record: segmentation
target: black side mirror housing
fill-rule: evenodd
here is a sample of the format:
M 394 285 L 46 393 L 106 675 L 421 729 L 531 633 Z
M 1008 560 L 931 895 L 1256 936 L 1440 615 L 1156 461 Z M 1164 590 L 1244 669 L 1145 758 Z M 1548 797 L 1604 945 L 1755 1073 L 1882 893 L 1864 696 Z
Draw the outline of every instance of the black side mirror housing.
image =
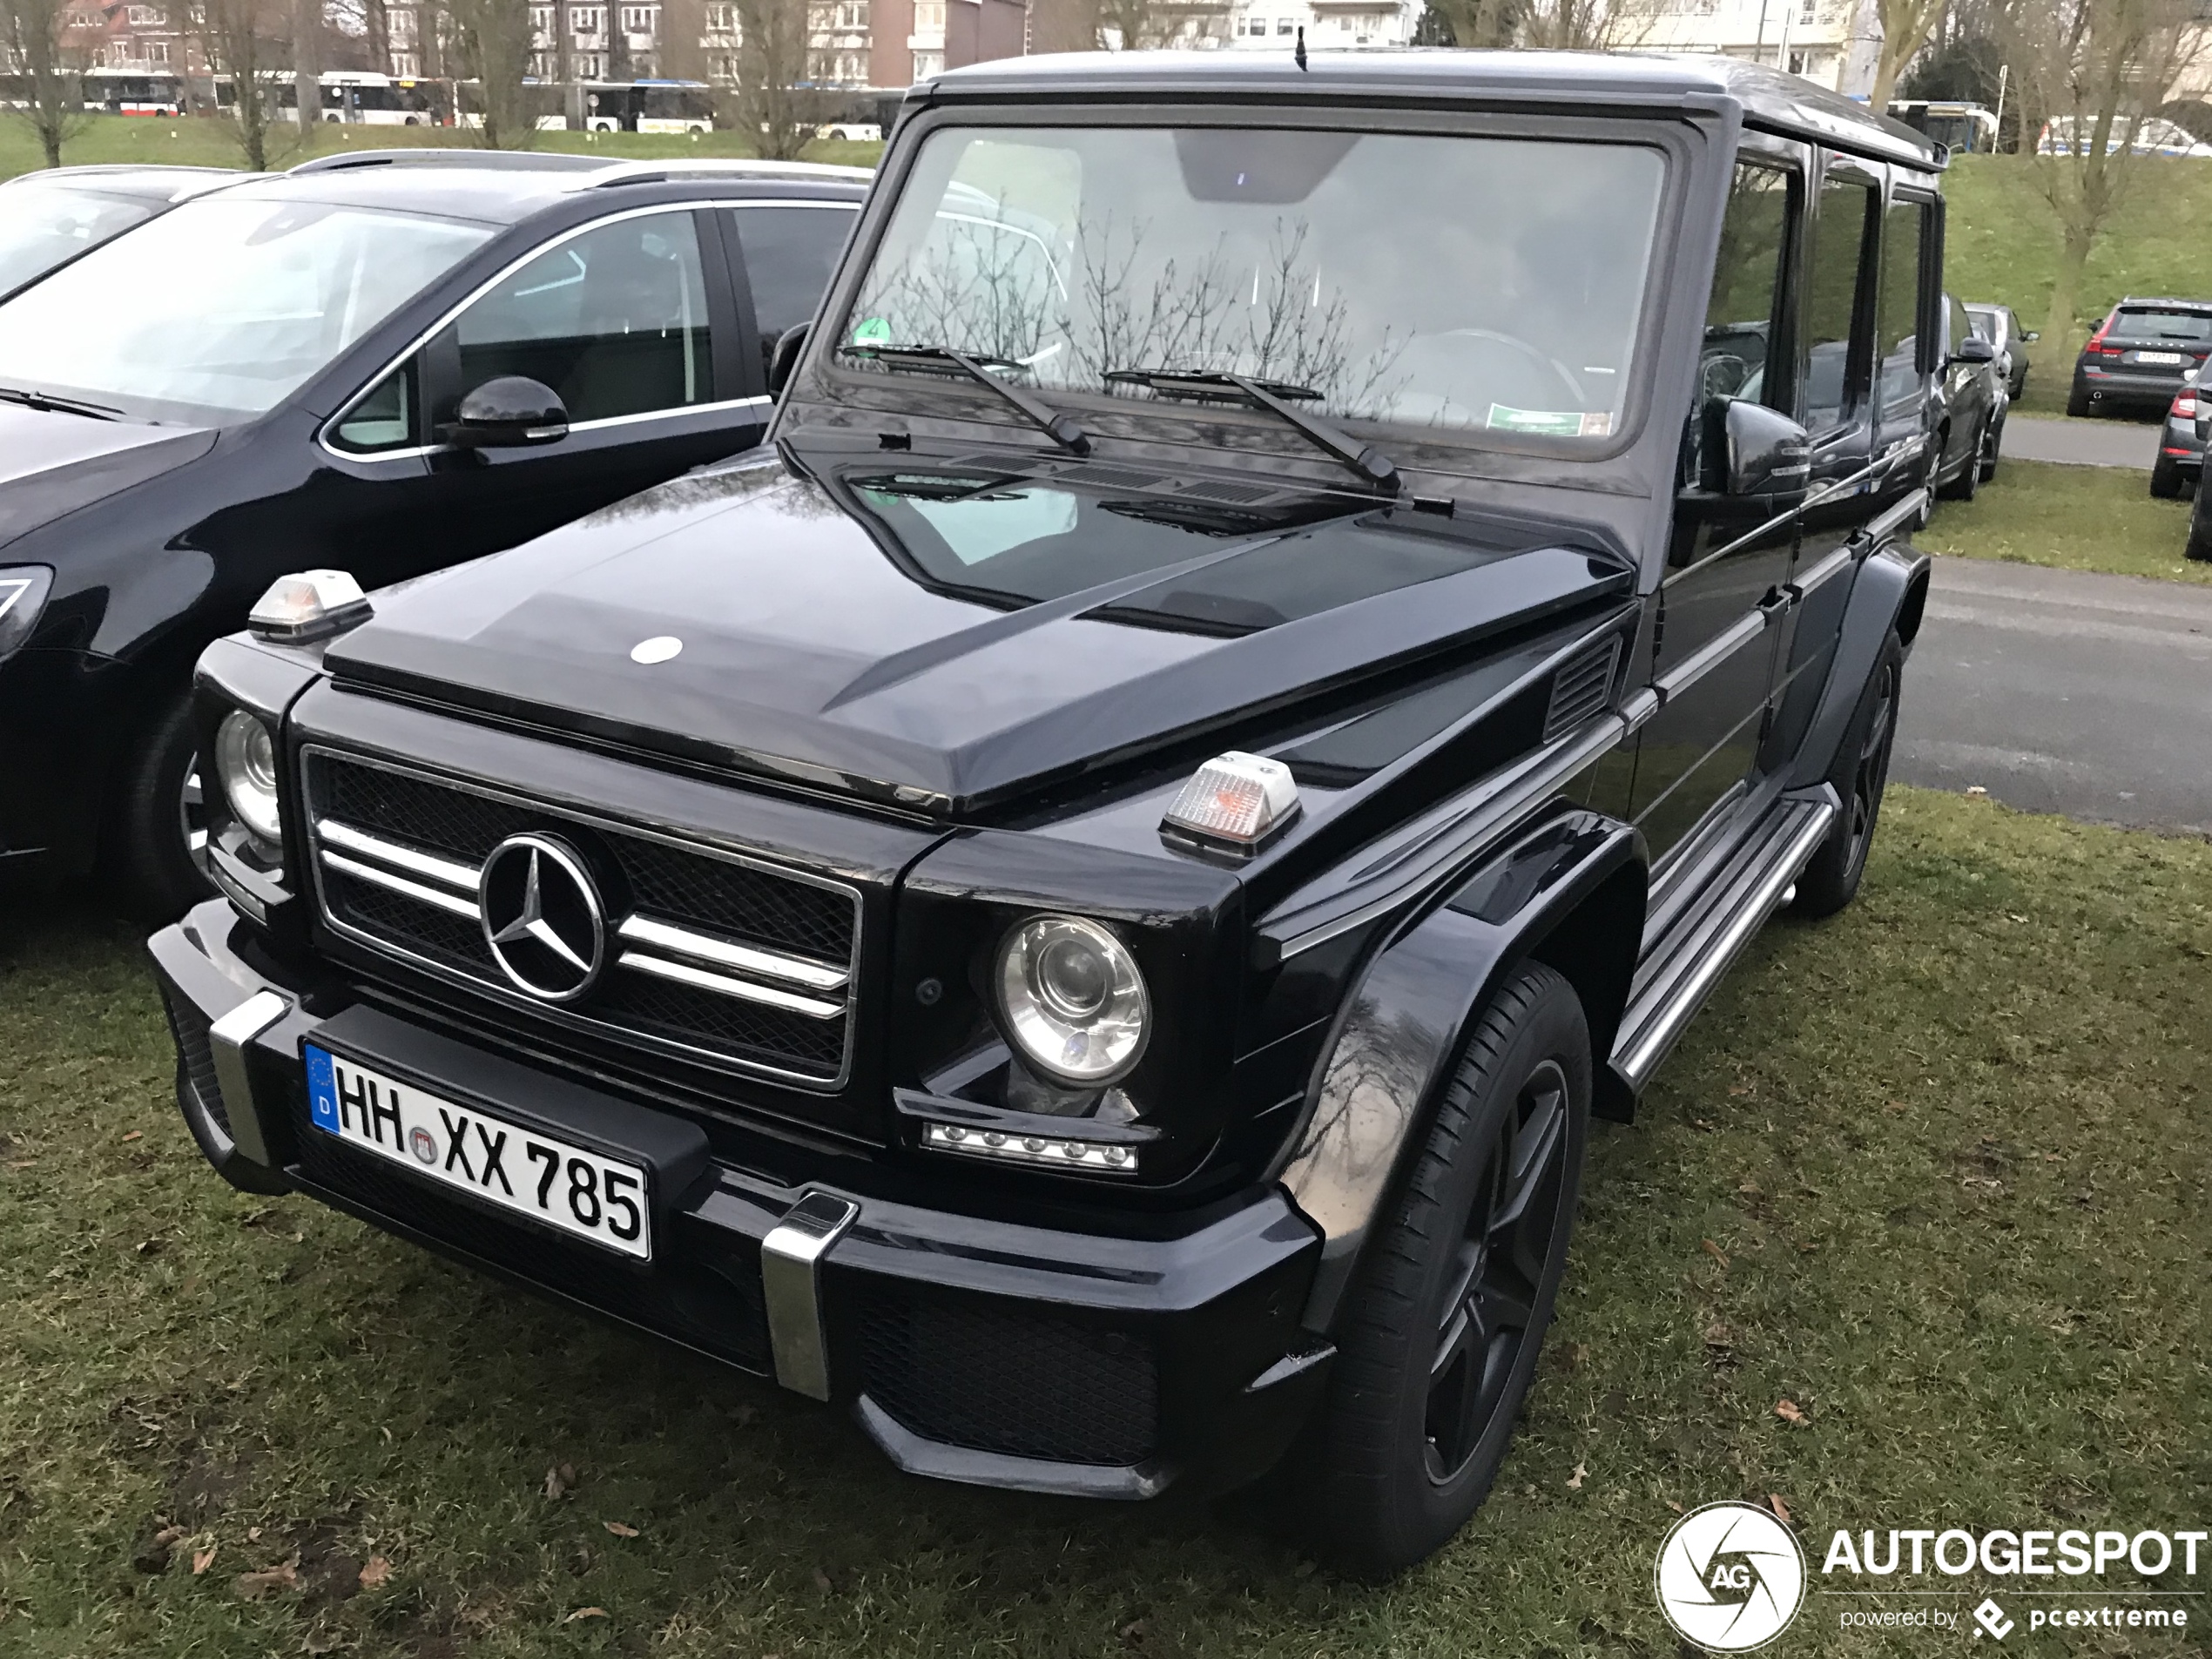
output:
M 1957 343 L 1952 354 L 1954 361 L 1979 364 L 1994 361 L 1996 353 L 1993 343 L 1977 335 L 1970 335 Z
M 436 435 L 441 442 L 464 449 L 532 447 L 556 442 L 569 434 L 569 414 L 558 395 L 539 381 L 523 376 L 499 376 L 482 383 L 462 397 L 452 421 L 439 426 Z
M 1705 463 L 1703 487 L 1712 493 L 1737 496 L 1797 495 L 1807 489 L 1811 469 L 1811 441 L 1806 430 L 1793 419 L 1763 405 L 1735 399 L 1716 399 L 1705 405 L 1703 452 Z
M 771 398 L 779 398 L 796 368 L 802 350 L 811 331 L 811 323 L 800 323 L 784 331 L 774 341 L 769 356 L 767 388 Z
M 2020 337 L 2025 343 L 2033 343 L 2040 340 L 2040 331 L 2030 330 L 2023 333 Z

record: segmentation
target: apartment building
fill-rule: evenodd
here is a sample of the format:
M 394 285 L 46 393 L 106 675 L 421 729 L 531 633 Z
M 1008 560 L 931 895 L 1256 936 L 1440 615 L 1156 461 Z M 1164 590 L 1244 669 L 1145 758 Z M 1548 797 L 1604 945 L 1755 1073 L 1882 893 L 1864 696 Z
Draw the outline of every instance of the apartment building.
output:
M 1622 44 L 1656 50 L 1719 54 L 1782 67 L 1829 89 L 1863 97 L 1871 86 L 1881 34 L 1872 0 L 1656 0 L 1656 10 L 1622 17 Z

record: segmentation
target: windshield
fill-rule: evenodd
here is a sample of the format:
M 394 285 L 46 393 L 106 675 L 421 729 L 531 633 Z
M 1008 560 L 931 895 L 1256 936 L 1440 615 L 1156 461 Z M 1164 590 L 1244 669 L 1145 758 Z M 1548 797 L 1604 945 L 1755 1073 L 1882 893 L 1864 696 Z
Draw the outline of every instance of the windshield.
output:
M 155 215 L 163 204 L 37 184 L 18 184 L 0 195 L 0 294 L 9 293 L 31 280 Z
M 2185 342 L 2200 343 L 2212 339 L 2212 313 L 2130 307 L 2121 308 L 2111 332 L 2129 338 L 2149 338 Z
M 227 197 L 185 204 L 120 241 L 111 242 L 0 307 L 0 386 L 57 394 L 152 419 L 218 425 L 250 418 L 271 408 L 402 303 L 489 239 L 494 226 L 316 203 Z
M 1313 414 L 1433 429 L 1539 435 L 1600 445 L 1621 427 L 1666 169 L 1656 149 L 1624 144 L 1270 130 L 996 128 L 939 131 L 927 140 L 840 334 L 841 366 L 866 371 L 853 347 L 931 344 L 1004 361 L 1008 377 L 1041 393 L 1108 394 L 1108 371 L 1227 372 L 1277 383 Z M 1124 385 L 1116 396 L 1157 395 Z

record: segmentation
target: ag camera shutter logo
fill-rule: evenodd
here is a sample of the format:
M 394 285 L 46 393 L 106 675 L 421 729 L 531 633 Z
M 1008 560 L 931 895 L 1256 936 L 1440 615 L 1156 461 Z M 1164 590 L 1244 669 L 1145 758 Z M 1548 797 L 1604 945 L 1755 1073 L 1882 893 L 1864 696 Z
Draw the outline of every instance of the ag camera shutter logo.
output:
M 1694 1509 L 1676 1523 L 1662 1543 L 1655 1569 L 1655 1588 L 1661 1609 L 1679 1635 L 1697 1647 L 1716 1652 L 1746 1652 L 1766 1645 L 1785 1629 L 1803 1603 L 1807 1573 L 1804 1555 L 1793 1534 L 1772 1514 L 1748 1504 L 1724 1501 Z

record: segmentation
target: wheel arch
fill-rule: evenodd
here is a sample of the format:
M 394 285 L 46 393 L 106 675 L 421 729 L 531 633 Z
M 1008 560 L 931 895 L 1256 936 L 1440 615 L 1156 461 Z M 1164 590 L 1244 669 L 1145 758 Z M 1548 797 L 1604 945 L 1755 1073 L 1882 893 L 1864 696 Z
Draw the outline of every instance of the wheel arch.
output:
M 1374 1224 L 1404 1180 L 1464 1048 L 1468 1031 L 1501 984 L 1525 962 L 1541 961 L 1565 976 L 1581 999 L 1591 1031 L 1597 1114 L 1624 1119 L 1634 1103 L 1608 1084 L 1604 1061 L 1624 1008 L 1642 935 L 1649 857 L 1639 831 L 1604 815 L 1573 810 L 1554 817 L 1493 853 L 1374 952 L 1342 1001 L 1278 1177 L 1293 1202 L 1323 1234 L 1324 1246 L 1303 1323 L 1320 1333 L 1334 1329 Z
M 1894 540 L 1860 562 L 1845 607 L 1829 674 L 1792 768 L 1789 787 L 1812 786 L 1827 779 L 1885 641 L 1893 627 L 1908 652 L 1925 617 L 1932 567 L 1929 556 Z

